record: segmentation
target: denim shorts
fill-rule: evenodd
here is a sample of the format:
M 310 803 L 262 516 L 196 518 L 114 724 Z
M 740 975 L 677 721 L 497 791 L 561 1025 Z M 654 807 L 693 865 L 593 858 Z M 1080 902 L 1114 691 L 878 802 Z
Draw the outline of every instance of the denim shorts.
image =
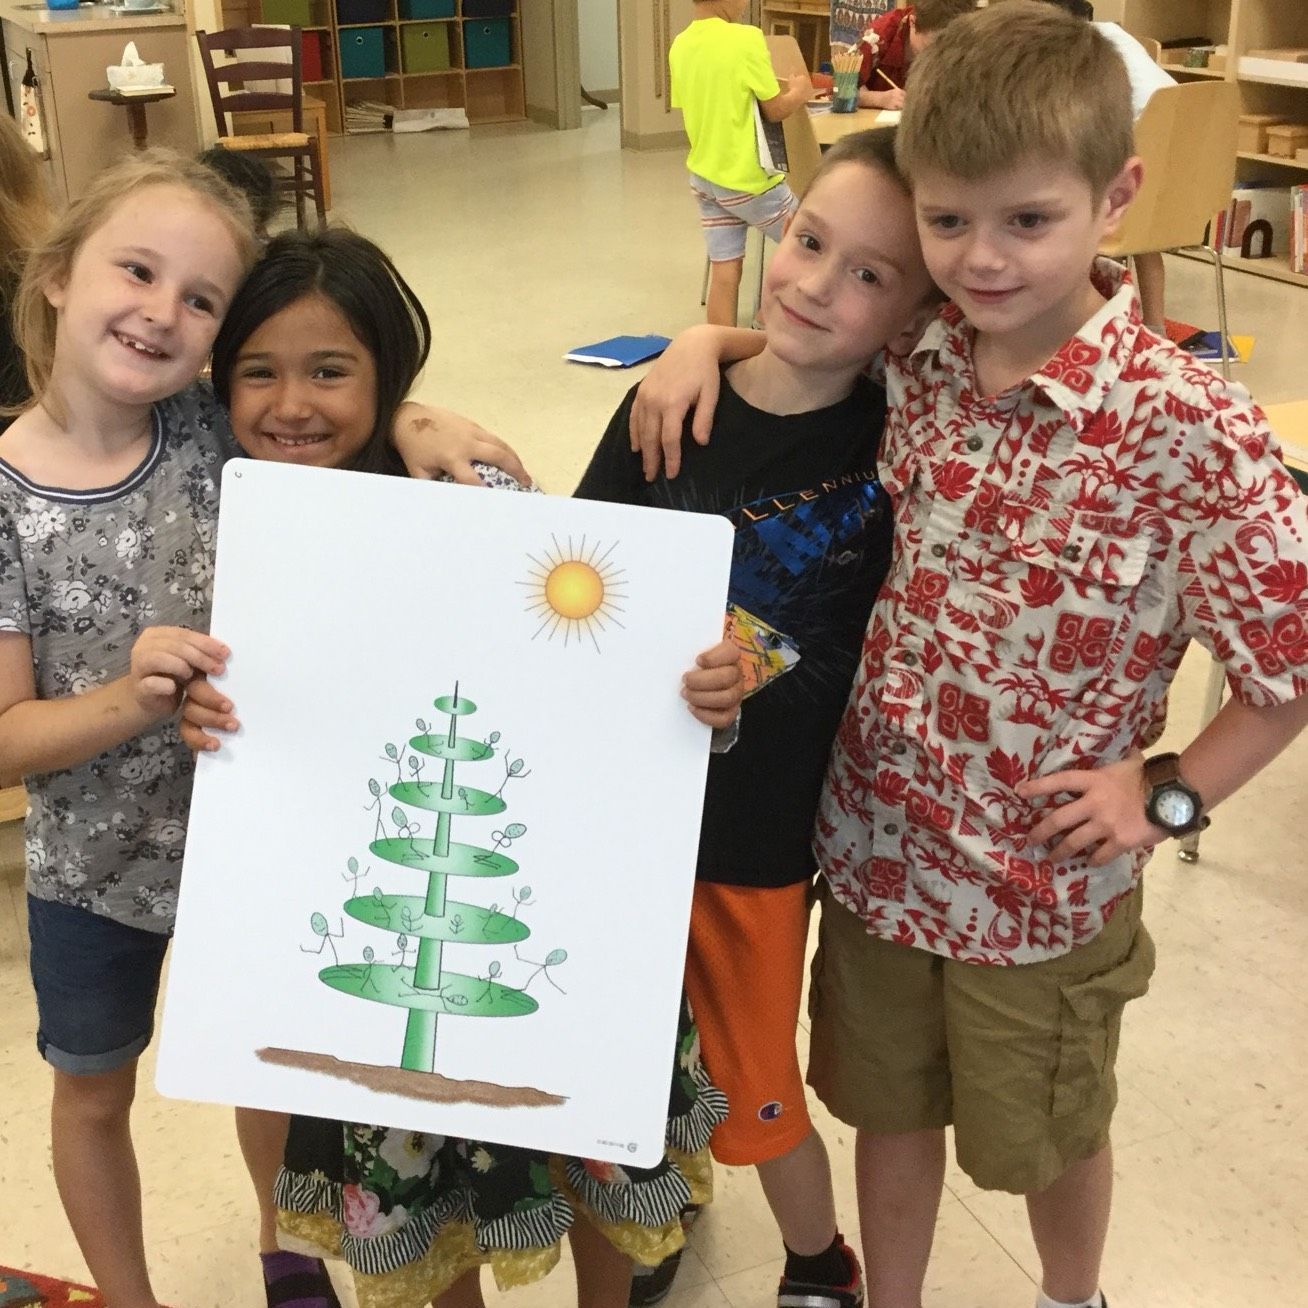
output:
M 691 172 L 690 183 L 698 207 L 709 259 L 715 263 L 744 258 L 747 231 L 751 226 L 760 229 L 766 238 L 775 242 L 781 240 L 787 216 L 797 207 L 797 200 L 784 180 L 758 195 L 729 190 Z
M 113 1071 L 137 1058 L 150 1043 L 162 968 L 170 936 L 128 926 L 79 908 L 27 895 L 31 969 L 38 1009 L 37 1050 L 52 1067 L 69 1074 L 87 1075 Z

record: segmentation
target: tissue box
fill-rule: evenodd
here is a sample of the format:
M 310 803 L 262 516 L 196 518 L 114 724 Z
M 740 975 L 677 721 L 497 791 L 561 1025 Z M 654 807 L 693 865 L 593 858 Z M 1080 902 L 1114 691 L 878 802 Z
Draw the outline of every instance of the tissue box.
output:
M 164 82 L 164 69 L 162 63 L 145 63 L 141 58 L 134 42 L 129 42 L 124 49 L 119 65 L 106 67 L 106 77 L 109 88 L 115 90 L 161 86 Z

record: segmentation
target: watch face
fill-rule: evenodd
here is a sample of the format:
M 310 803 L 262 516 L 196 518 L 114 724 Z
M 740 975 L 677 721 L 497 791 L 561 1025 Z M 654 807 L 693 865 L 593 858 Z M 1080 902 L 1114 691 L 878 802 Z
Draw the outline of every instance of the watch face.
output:
M 1158 824 L 1169 830 L 1174 830 L 1185 826 L 1192 822 L 1196 815 L 1196 805 L 1191 796 L 1181 789 L 1166 788 L 1158 792 L 1154 798 L 1153 809 Z

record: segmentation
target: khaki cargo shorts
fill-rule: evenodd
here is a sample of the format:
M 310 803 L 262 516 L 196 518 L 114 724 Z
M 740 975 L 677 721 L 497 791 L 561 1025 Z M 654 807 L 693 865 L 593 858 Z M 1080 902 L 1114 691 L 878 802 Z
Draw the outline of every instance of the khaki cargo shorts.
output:
M 1106 1144 L 1117 1095 L 1114 1070 L 1123 1006 L 1146 992 L 1154 966 L 1154 944 L 1141 921 L 1142 889 L 1120 904 L 1100 936 L 1057 959 L 1009 967 L 963 963 L 870 936 L 858 916 L 836 901 L 823 881 L 819 946 L 813 962 L 809 1007 L 812 1022 L 808 1082 L 835 1117 L 859 1130 L 890 1135 L 954 1125 L 958 1165 L 982 1188 L 1026 1194 L 1046 1189 L 1073 1163 L 1092 1155 Z

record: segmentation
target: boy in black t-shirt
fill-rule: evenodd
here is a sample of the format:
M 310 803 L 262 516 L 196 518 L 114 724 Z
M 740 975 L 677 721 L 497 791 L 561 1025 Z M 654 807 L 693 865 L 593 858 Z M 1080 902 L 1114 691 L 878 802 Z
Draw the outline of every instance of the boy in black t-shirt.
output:
M 723 514 L 737 529 L 726 621 L 742 651 L 749 695 L 735 748 L 710 760 L 686 976 L 709 1072 L 728 1095 L 731 1116 L 713 1134 L 713 1153 L 724 1164 L 755 1165 L 787 1250 L 779 1297 L 780 1308 L 857 1308 L 864 1298 L 858 1261 L 838 1233 L 828 1159 L 808 1117 L 795 1043 L 814 862 L 809 842 L 827 757 L 852 681 L 868 617 L 891 556 L 891 511 L 874 463 L 885 411 L 885 392 L 862 375 L 882 348 L 912 345 L 938 299 L 921 258 L 909 195 L 893 164 L 893 132 L 848 136 L 827 155 L 768 267 L 760 312 L 768 341 L 762 353 L 726 368 L 708 447 L 687 442 L 681 476 L 647 483 L 627 437 L 634 388 L 614 416 L 577 490 L 581 497 Z

